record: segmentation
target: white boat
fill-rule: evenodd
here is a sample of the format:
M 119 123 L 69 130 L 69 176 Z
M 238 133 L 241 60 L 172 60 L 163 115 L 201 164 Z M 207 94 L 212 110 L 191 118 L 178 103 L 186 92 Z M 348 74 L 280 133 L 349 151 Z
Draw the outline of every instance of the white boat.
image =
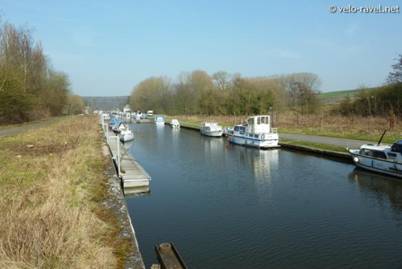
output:
M 109 113 L 103 113 L 102 116 L 104 120 L 110 120 L 110 116 Z
M 360 147 L 360 149 L 347 149 L 353 158 L 353 161 L 357 167 L 372 171 L 402 178 L 402 140 L 400 140 L 391 145 L 384 145 L 380 144 L 380 141 L 377 145 L 371 144 L 365 144 Z
M 204 122 L 201 127 L 200 130 L 201 134 L 204 135 L 214 137 L 221 137 L 223 134 L 223 128 L 218 123 L 214 122 Z
M 142 117 L 142 113 L 141 112 L 137 112 L 135 116 L 135 119 L 138 123 L 140 121 Z
M 163 126 L 165 123 L 165 121 L 163 116 L 156 116 L 155 119 L 155 124 L 159 126 Z
M 124 142 L 128 142 L 134 140 L 134 136 L 133 132 L 129 129 L 127 128 L 126 130 L 122 130 L 120 133 L 119 138 L 120 136 L 120 141 L 124 143 Z
M 279 147 L 278 142 L 279 138 L 276 128 L 271 128 L 271 120 L 269 115 L 258 115 L 247 118 L 247 124 L 237 125 L 227 131 L 228 141 L 234 144 L 265 149 L 271 148 L 275 148 Z
M 127 129 L 128 128 L 124 122 L 120 121 L 116 122 L 112 127 L 112 131 L 116 133 L 120 133 L 122 131 Z
M 172 119 L 170 124 L 172 128 L 180 128 L 180 124 L 178 120 L 176 119 Z

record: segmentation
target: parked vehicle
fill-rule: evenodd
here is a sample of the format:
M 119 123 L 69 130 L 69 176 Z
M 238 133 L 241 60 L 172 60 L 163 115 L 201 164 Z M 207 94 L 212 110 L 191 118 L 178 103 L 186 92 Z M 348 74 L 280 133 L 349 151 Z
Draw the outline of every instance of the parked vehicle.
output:
M 200 131 L 202 135 L 204 135 L 214 137 L 221 137 L 223 134 L 223 128 L 218 123 L 214 122 L 204 122 L 201 126 Z
M 258 115 L 247 118 L 247 124 L 237 125 L 227 131 L 228 141 L 234 144 L 265 149 L 279 147 L 278 142 L 279 138 L 276 128 L 271 128 L 271 120 L 269 115 Z

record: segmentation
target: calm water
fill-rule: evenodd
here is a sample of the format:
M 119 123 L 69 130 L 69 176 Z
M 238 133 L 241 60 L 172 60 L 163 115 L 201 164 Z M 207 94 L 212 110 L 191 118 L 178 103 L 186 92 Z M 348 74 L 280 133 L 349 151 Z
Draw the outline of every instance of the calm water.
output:
M 281 150 L 262 151 L 227 144 L 225 140 L 203 137 L 196 132 L 183 129 L 177 131 L 167 127 L 158 128 L 150 124 L 135 125 L 136 143 L 130 150 L 152 177 L 151 192 L 148 196 L 127 198 L 130 213 L 132 217 L 142 253 L 147 265 L 155 261 L 154 245 L 160 242 L 173 241 L 190 268 L 402 268 L 402 182 L 360 171 L 355 171 L 354 166 L 317 157 Z

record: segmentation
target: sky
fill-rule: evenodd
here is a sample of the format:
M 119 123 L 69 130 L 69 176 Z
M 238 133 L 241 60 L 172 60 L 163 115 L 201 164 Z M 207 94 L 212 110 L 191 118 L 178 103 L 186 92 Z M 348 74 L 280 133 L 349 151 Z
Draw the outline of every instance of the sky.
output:
M 128 95 L 139 82 L 151 76 L 167 76 L 175 80 L 181 73 L 199 69 L 204 70 L 211 74 L 222 70 L 248 77 L 280 75 L 297 72 L 311 72 L 317 74 L 321 81 L 321 92 L 352 89 L 364 86 L 375 86 L 383 84 L 398 54 L 402 54 L 402 14 L 345 13 L 347 8 L 402 6 L 402 1 L 315 1 L 221 0 L 217 1 L 207 0 L 180 1 L 174 0 L 123 1 L 79 0 L 57 1 L 0 0 L 0 15 L 4 21 L 31 29 L 35 40 L 40 40 L 54 68 L 69 75 L 72 91 L 83 96 L 105 96 Z M 337 12 L 329 12 L 334 5 Z

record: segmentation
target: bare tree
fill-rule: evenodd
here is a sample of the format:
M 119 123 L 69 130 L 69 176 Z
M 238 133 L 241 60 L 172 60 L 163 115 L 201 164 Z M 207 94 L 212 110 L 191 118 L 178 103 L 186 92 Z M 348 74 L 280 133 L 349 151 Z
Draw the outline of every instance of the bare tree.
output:
M 393 71 L 390 72 L 388 76 L 387 81 L 389 84 L 400 83 L 402 82 L 402 54 L 400 54 L 399 57 L 399 59 L 397 59 L 397 63 L 393 64 L 392 67 Z

